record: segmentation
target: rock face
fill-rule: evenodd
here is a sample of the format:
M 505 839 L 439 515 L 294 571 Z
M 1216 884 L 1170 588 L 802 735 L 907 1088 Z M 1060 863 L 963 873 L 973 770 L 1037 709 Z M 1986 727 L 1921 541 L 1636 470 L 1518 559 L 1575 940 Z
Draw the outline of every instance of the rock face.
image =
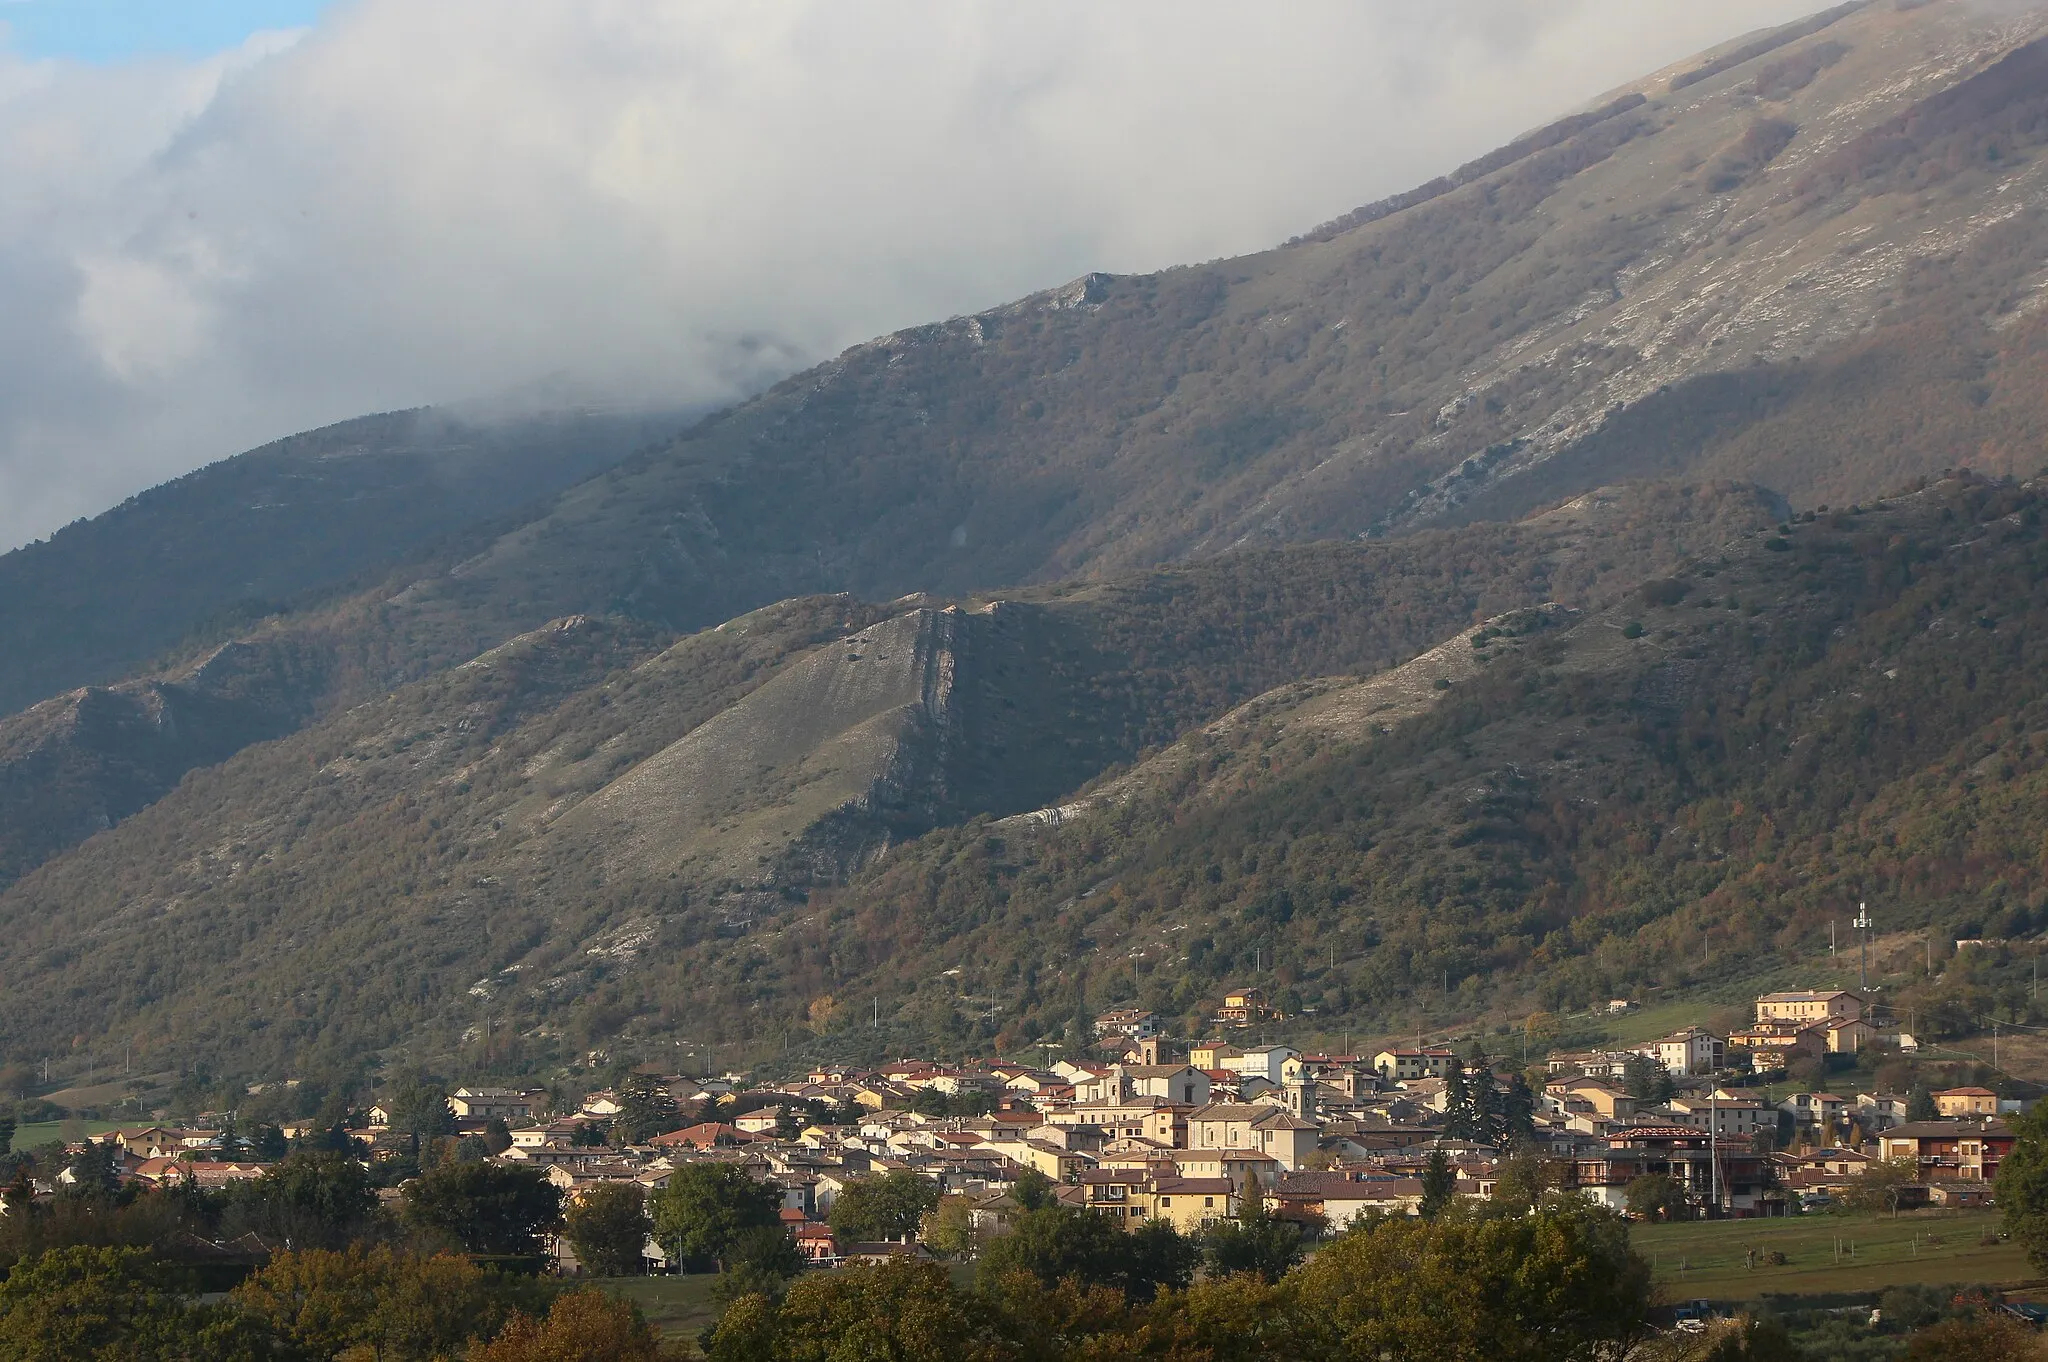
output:
M 660 876 L 687 869 L 697 881 L 751 883 L 793 870 L 795 880 L 842 878 L 888 836 L 924 832 L 949 811 L 946 771 L 960 611 L 924 608 L 871 626 L 809 654 L 739 701 L 619 777 L 554 824 L 552 835 L 598 847 L 611 873 Z
M 191 769 L 221 762 L 250 744 L 288 734 L 305 721 L 325 681 L 327 659 L 316 652 L 230 643 L 170 677 L 80 689 L 0 721 L 0 883 L 14 878 L 53 854 L 124 820 L 164 796 Z

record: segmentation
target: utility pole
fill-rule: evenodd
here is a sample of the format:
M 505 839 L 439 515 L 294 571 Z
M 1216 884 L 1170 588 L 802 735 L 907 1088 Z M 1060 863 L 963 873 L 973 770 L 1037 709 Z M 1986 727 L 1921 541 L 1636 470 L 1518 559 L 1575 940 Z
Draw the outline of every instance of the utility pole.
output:
M 1710 1177 L 1712 1214 L 1718 1215 L 1721 1205 L 1718 1158 L 1718 1101 L 1716 1091 L 1710 1091 Z
M 1830 921 L 1830 958 L 1834 959 L 1837 953 L 1836 920 L 1831 918 Z
M 1867 903 L 1860 903 L 1858 916 L 1852 924 L 1861 931 L 1859 975 L 1859 987 L 1867 989 L 1867 975 L 1869 931 L 1873 924 L 1867 909 Z

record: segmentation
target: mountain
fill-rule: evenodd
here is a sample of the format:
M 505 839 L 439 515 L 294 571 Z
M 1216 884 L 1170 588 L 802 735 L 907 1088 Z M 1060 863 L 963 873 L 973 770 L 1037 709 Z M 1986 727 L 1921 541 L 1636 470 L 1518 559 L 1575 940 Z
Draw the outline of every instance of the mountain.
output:
M 356 560 L 284 551 L 225 472 L 178 513 L 78 526 L 37 620 L 4 636 L 99 639 L 32 666 L 98 681 L 0 720 L 0 1030 L 21 1047 L 126 1034 L 242 1065 L 345 1064 L 375 1050 L 451 1055 L 488 1008 L 532 1058 L 600 1042 L 826 1036 L 849 996 L 919 1039 L 972 1029 L 950 990 L 977 970 L 1013 1041 L 1114 993 L 1120 973 L 1082 957 L 1119 941 L 1146 997 L 1190 1017 L 1205 989 L 1286 942 L 1296 994 L 1359 1024 L 1409 1023 L 1418 976 L 1471 980 L 1458 1008 L 1507 1008 L 1639 978 L 1694 978 L 1674 943 L 1712 906 L 1740 923 L 1706 959 L 1743 969 L 1814 900 L 1760 872 L 1777 907 L 1652 852 L 1672 826 L 1741 827 L 1746 850 L 1796 835 L 1811 884 L 1884 883 L 1926 915 L 2029 908 L 2017 870 L 1995 891 L 1974 860 L 1924 853 L 1940 884 L 1896 880 L 1875 851 L 1828 869 L 1821 826 L 1932 786 L 1980 729 L 2027 713 L 2029 682 L 1974 632 L 1905 669 L 1920 697 L 1966 697 L 1873 756 L 1849 745 L 1791 789 L 1751 760 L 1769 726 L 1851 689 L 1832 629 L 1885 637 L 1935 596 L 1979 597 L 2010 572 L 2012 618 L 2029 618 L 2036 491 L 1981 480 L 2035 473 L 2046 419 L 2048 4 L 1849 3 L 1657 73 L 1444 178 L 1257 255 L 1141 276 L 1093 275 L 1011 305 L 878 339 L 517 510 L 426 514 Z M 92 585 L 86 546 L 163 545 Z M 1533 794 L 1498 770 L 1550 772 L 1583 747 L 1592 765 Z M 195 585 L 151 636 L 150 577 Z M 246 561 L 207 558 L 200 523 L 245 535 Z M 1170 938 L 1191 932 L 1185 971 L 1147 982 Z M 228 615 L 256 580 L 300 603 Z M 1320 848 L 1314 873 L 1282 872 L 1297 845 Z M 1697 696 L 1672 676 L 1723 679 Z M 358 505 L 345 481 L 321 505 Z
M 1803 506 L 1843 504 L 1949 466 L 2030 475 L 2048 429 L 2041 148 L 2048 139 L 2048 5 L 1848 4 L 1656 74 L 1441 179 L 1258 255 L 1134 277 L 1095 275 L 1001 308 L 880 338 L 582 481 L 499 527 L 423 550 L 423 540 L 537 493 L 536 469 L 568 482 L 648 431 L 514 425 L 494 437 L 420 417 L 379 418 L 219 466 L 0 562 L 0 637 L 31 642 L 0 652 L 0 709 L 86 682 L 104 682 L 213 617 L 205 639 L 344 655 L 317 673 L 340 680 L 225 724 L 202 758 L 366 698 L 566 616 L 624 614 L 681 635 L 798 594 L 847 593 L 872 601 L 1122 573 L 1254 545 L 1407 533 L 1430 524 L 1515 519 L 1601 486 L 1648 476 L 1761 482 Z M 163 778 L 103 782 L 52 815 L 44 852 L 154 796 L 191 763 L 161 752 L 135 761 Z M 253 599 L 325 588 L 332 607 L 271 619 Z M 422 494 L 465 442 L 478 449 L 458 494 Z M 353 571 L 378 578 L 352 600 L 331 588 Z M 177 681 L 163 668 L 133 683 Z
M 1560 599 L 1592 606 L 1738 533 L 1772 523 L 1774 501 L 1749 487 L 1649 486 L 1596 495 L 1524 523 L 1238 555 L 1128 578 L 945 602 L 923 597 L 872 606 L 844 596 L 796 598 L 678 640 L 621 618 L 571 617 L 188 777 L 163 799 L 0 894 L 0 1030 L 21 1046 L 71 1034 L 132 1037 L 138 1058 L 174 1044 L 225 1061 L 285 1065 L 315 1054 L 333 1061 L 398 1044 L 450 1054 L 485 1010 L 551 1036 L 613 1030 L 648 1005 L 643 965 L 754 922 L 783 921 L 812 895 L 890 861 L 934 828 L 1031 810 L 1292 678 L 1383 669 L 1482 616 Z
M 613 995 L 645 1000 L 627 1034 L 642 1046 L 679 1036 L 698 1043 L 778 1032 L 810 1053 L 879 1053 L 908 1043 L 962 1049 L 1060 1038 L 1077 1014 L 1132 1003 L 1159 1010 L 1180 1034 L 1203 1031 L 1225 987 L 1267 983 L 1299 1034 L 1431 1030 L 1598 1007 L 1660 990 L 1738 989 L 1827 970 L 1828 921 L 1875 909 L 1895 945 L 1882 968 L 1898 990 L 1885 996 L 1900 1011 L 1916 1009 L 1923 1035 L 1973 1033 L 1987 1016 L 2037 1024 L 2027 948 L 2007 949 L 2048 927 L 2048 487 L 1955 478 L 1897 497 L 1751 532 L 1598 608 L 1505 611 L 1393 670 L 1288 683 L 1195 730 L 1126 771 L 1026 815 L 935 832 L 746 935 L 681 941 Z M 1948 941 L 1983 937 L 1989 946 L 1950 963 Z M 1884 965 L 1902 936 L 1911 966 Z M 653 1003 L 687 996 L 690 1006 L 657 1011 Z
M 275 442 L 150 490 L 93 519 L 77 521 L 48 539 L 0 556 L 0 716 L 71 688 L 120 681 L 157 656 L 199 636 L 220 642 L 313 593 L 331 592 L 404 563 L 437 545 L 448 552 L 464 534 L 583 480 L 684 427 L 683 415 L 570 412 L 500 418 L 426 409 L 365 417 Z
M 888 336 L 855 349 L 579 488 L 446 578 L 420 583 L 408 601 L 425 614 L 504 635 L 568 613 L 619 610 L 687 631 L 795 593 L 845 590 L 869 599 L 1124 572 L 1239 546 L 1390 533 L 1451 519 L 1510 519 L 1628 477 L 1667 476 L 1756 480 L 1805 506 L 1849 503 L 1951 465 L 2029 476 L 2042 446 L 2048 240 L 2039 205 L 2048 122 L 2048 6 L 1852 5 L 1646 80 L 1433 184 L 1258 255 L 1142 276 L 1093 275 L 1010 306 Z

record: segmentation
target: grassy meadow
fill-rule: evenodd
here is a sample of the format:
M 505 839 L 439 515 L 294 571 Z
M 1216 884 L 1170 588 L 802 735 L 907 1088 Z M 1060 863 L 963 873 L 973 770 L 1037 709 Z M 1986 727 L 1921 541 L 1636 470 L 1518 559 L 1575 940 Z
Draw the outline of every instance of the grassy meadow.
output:
M 1636 1250 L 1652 1262 L 1658 1288 L 1669 1299 L 1746 1300 L 1769 1294 L 1806 1295 L 1877 1290 L 1900 1284 L 1980 1284 L 2015 1286 L 2040 1278 L 2018 1246 L 1998 1239 L 1998 1212 L 1927 1210 L 1892 1217 L 1875 1215 L 1811 1215 L 1771 1219 L 1640 1225 L 1631 1232 Z M 1776 1250 L 1788 1260 L 1781 1266 L 1765 1266 L 1764 1256 Z M 1754 1266 L 1746 1257 L 1754 1249 Z

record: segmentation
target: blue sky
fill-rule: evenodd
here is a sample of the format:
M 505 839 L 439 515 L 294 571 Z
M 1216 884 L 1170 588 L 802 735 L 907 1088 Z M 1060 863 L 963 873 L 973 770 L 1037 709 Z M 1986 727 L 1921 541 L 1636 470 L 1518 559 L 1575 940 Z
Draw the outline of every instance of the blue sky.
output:
M 258 30 L 299 27 L 311 23 L 325 6 L 325 0 L 0 0 L 0 22 L 9 30 L 7 45 L 24 56 L 61 58 L 98 63 L 142 56 L 206 54 L 234 47 Z

